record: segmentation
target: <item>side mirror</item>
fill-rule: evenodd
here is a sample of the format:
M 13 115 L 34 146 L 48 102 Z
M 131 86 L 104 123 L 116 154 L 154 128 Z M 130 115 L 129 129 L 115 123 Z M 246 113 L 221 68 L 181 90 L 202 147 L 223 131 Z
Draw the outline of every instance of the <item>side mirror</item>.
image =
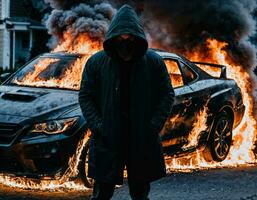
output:
M 4 73 L 0 75 L 0 81 L 1 83 L 8 79 L 10 77 L 11 73 Z

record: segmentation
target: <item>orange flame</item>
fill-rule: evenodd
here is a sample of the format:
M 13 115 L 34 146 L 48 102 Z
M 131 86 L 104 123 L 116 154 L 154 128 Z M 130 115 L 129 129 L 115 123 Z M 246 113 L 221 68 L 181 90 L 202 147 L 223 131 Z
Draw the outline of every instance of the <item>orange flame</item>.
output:
M 60 78 L 49 77 L 48 76 L 46 80 L 44 77 L 40 77 L 40 73 L 46 69 L 47 69 L 49 65 L 54 63 L 60 60 L 60 59 L 49 58 L 45 58 L 41 60 L 36 64 L 34 66 L 35 70 L 29 73 L 22 78 L 22 80 L 17 80 L 17 79 L 13 81 L 15 84 L 22 85 L 38 87 L 54 87 L 70 89 L 79 90 L 80 86 L 80 82 L 84 66 L 89 57 L 98 51 L 102 48 L 100 41 L 90 39 L 86 34 L 82 34 L 77 37 L 75 42 L 68 31 L 64 35 L 64 41 L 55 48 L 52 52 L 57 52 L 76 53 L 81 54 L 81 58 L 77 58 L 77 60 L 66 69 L 64 73 Z
M 208 168 L 221 167 L 230 167 L 254 163 L 256 162 L 256 159 L 253 150 L 255 148 L 256 132 L 256 120 L 253 113 L 254 99 L 252 92 L 252 86 L 251 79 L 250 75 L 244 67 L 232 62 L 232 60 L 229 56 L 225 49 L 227 45 L 226 43 L 218 41 L 214 39 L 208 39 L 206 43 L 209 50 L 209 54 L 208 58 L 202 58 L 201 52 L 196 51 L 188 56 L 190 60 L 202 61 L 207 62 L 219 64 L 227 66 L 227 74 L 228 78 L 234 79 L 240 88 L 242 92 L 243 97 L 243 101 L 246 108 L 244 117 L 239 125 L 233 132 L 233 144 L 230 150 L 229 154 L 225 160 L 220 163 L 214 162 L 206 162 L 198 150 L 195 155 L 189 155 L 182 158 L 173 158 L 167 157 L 167 169 L 170 171 L 190 171 L 194 169 Z M 200 123 L 196 123 L 193 130 L 198 129 L 198 134 L 200 134 L 200 130 L 204 129 L 206 125 L 204 122 L 202 125 Z M 203 122 L 206 116 L 202 115 L 198 115 L 197 121 Z M 197 134 L 192 134 L 192 132 L 189 134 L 194 136 L 190 143 L 195 143 L 195 138 L 197 138 Z M 212 71 L 207 71 L 211 74 L 215 76 L 217 75 L 217 71 L 216 70 Z
M 207 125 L 206 125 L 208 114 L 207 115 L 208 108 L 207 106 L 203 106 L 205 107 L 198 113 L 197 114 L 196 119 L 193 125 L 193 128 L 190 133 L 188 137 L 188 144 L 185 145 L 181 148 L 186 149 L 190 147 L 196 147 L 198 145 L 198 141 L 199 137 L 202 132 L 207 130 Z
M 183 79 L 177 64 L 175 61 L 171 60 L 165 60 L 165 62 L 167 69 L 168 72 L 172 83 L 172 86 L 176 88 L 176 87 L 183 86 Z
M 252 87 L 250 75 L 243 67 L 233 63 L 225 50 L 227 44 L 213 39 L 208 39 L 206 45 L 209 50 L 209 56 L 203 59 L 201 56 L 201 52 L 196 51 L 188 56 L 190 60 L 204 61 L 219 64 L 226 65 L 228 77 L 234 79 L 242 90 L 243 100 L 246 107 L 246 111 L 242 121 L 238 127 L 233 132 L 233 145 L 226 160 L 220 163 L 207 163 L 202 157 L 198 150 L 195 155 L 189 155 L 182 158 L 171 158 L 167 157 L 167 169 L 171 171 L 176 170 L 181 170 L 185 171 L 194 169 L 230 166 L 236 166 L 240 164 L 246 164 L 255 162 L 255 157 L 252 150 L 253 149 L 256 136 L 256 121 L 253 115 L 253 107 L 254 99 L 251 90 Z M 38 74 L 50 64 L 57 61 L 54 59 L 45 59 L 36 65 L 35 66 L 36 71 L 20 80 L 16 80 L 17 84 L 24 85 L 39 86 L 43 85 L 48 86 L 56 86 L 74 89 L 79 89 L 80 85 L 79 85 L 84 64 L 89 57 L 89 56 L 102 49 L 101 42 L 91 39 L 85 34 L 78 36 L 75 41 L 72 40 L 71 33 L 67 32 L 64 35 L 64 41 L 54 49 L 53 52 L 60 52 L 64 51 L 70 53 L 79 53 L 84 55 L 70 66 L 64 74 L 61 79 L 55 79 L 45 80 L 38 78 Z M 4 175 L 0 176 L 0 183 L 13 187 L 42 189 L 50 189 L 63 187 L 83 189 L 85 188 L 73 182 L 67 181 L 71 176 L 76 176 L 79 159 L 81 152 L 80 148 L 84 145 L 84 140 L 79 144 L 81 145 L 74 157 L 71 158 L 69 171 L 65 175 L 63 179 L 68 182 L 62 183 L 55 181 L 46 181 L 42 180 L 39 185 L 24 178 L 14 178 Z M 189 145 L 195 146 L 200 132 L 206 129 L 207 108 L 205 108 L 197 115 L 194 127 L 189 137 Z M 181 81 L 178 79 L 174 79 L 174 85 L 179 85 Z M 167 70 L 172 70 L 169 66 Z
M 69 180 L 72 178 L 77 176 L 78 172 L 78 167 L 80 160 L 81 154 L 88 140 L 90 135 L 90 131 L 88 130 L 85 134 L 83 138 L 79 143 L 76 150 L 75 154 L 70 158 L 69 162 L 69 166 L 65 173 L 58 179 L 54 180 L 46 180 L 48 179 L 42 180 L 36 180 L 23 177 L 18 177 L 10 175 L 1 174 L 0 177 L 0 184 L 5 185 L 9 187 L 12 187 L 24 189 L 47 190 L 61 190 L 65 189 L 74 190 L 86 190 L 87 188 L 80 182 L 76 182 L 76 180 Z

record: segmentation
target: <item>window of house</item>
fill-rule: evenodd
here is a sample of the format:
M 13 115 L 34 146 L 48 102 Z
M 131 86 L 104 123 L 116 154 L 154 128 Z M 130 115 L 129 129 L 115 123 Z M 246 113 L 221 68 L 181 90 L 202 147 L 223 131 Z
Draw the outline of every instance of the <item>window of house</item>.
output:
M 167 69 L 168 72 L 172 83 L 172 85 L 174 88 L 179 87 L 184 85 L 183 78 L 178 64 L 177 61 L 169 59 L 165 59 L 164 61 L 166 65 Z

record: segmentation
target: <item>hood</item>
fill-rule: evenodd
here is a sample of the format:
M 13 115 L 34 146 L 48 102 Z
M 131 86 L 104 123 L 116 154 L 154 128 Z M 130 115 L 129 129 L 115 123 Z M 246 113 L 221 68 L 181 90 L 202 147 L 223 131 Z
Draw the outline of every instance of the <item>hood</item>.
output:
M 118 36 L 124 34 L 130 34 L 136 37 L 136 47 L 135 57 L 139 57 L 143 56 L 146 52 L 148 47 L 148 43 L 146 39 L 146 36 L 144 32 L 143 27 L 136 13 L 133 9 L 133 8 L 127 5 L 123 5 L 118 11 L 112 20 L 106 35 L 105 40 L 103 44 L 104 49 L 108 56 L 113 57 L 115 57 L 114 45 L 113 39 Z
M 63 90 L 53 89 L 31 88 L 24 87 L 4 86 L 0 86 L 0 115 L 2 116 L 4 115 L 21 117 L 39 119 L 42 117 L 45 119 L 57 118 L 62 115 L 66 112 L 79 106 L 78 101 L 78 92 L 76 91 Z

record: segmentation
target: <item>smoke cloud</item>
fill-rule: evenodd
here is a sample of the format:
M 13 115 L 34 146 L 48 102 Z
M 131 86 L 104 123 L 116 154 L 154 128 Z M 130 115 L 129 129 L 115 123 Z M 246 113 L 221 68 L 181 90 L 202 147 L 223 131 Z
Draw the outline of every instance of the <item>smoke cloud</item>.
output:
M 176 1 L 178 0 L 133 0 L 128 1 L 118 0 L 112 0 L 111 3 L 118 7 L 125 3 L 129 3 L 139 11 L 151 46 L 154 47 L 168 50 L 185 55 L 197 49 L 203 52 L 203 56 L 207 56 L 208 52 L 206 48 L 206 40 L 210 38 L 229 43 L 226 49 L 233 61 L 249 69 L 256 65 L 256 48 L 250 41 L 250 37 L 256 34 L 256 22 L 253 17 L 252 13 L 256 10 L 257 6 L 256 0 L 247 0 L 243 1 L 239 0 L 196 0 L 192 1 L 184 0 Z M 64 30 L 71 32 L 74 38 L 79 34 L 83 33 L 87 33 L 90 37 L 102 40 L 112 17 L 116 11 L 110 4 L 99 0 L 91 1 L 75 0 L 71 1 L 67 0 L 45 0 L 53 9 L 52 13 L 47 17 L 46 24 L 50 34 L 54 36 L 49 46 L 53 47 L 62 39 Z
M 49 33 L 52 37 L 48 45 L 50 48 L 54 48 L 57 44 L 63 41 L 63 37 L 65 32 L 69 32 L 75 41 L 76 37 L 81 34 L 87 34 L 90 38 L 102 41 L 107 30 L 111 20 L 116 11 L 109 3 L 101 2 L 103 3 L 97 3 L 91 2 L 90 4 L 80 3 L 83 1 L 53 0 L 45 0 L 45 2 L 50 4 L 53 9 L 51 13 L 47 18 L 45 22 L 47 28 Z
M 176 0 L 166 1 L 162 0 L 158 1 L 151 0 L 144 3 L 143 8 L 142 18 L 144 21 L 145 27 L 150 36 L 149 38 L 153 46 L 174 51 L 183 54 L 190 52 L 197 48 L 205 52 L 206 50 L 206 40 L 209 38 L 216 39 L 228 43 L 227 50 L 234 61 L 239 64 L 246 67 L 252 67 L 256 65 L 256 50 L 254 45 L 250 43 L 250 37 L 256 34 L 256 22 L 253 18 L 252 12 L 256 9 L 257 5 L 255 0 L 247 0 L 243 1 L 239 0 L 199 0 L 189 1 L 185 0 L 175 1 Z
M 83 2 L 83 3 L 87 3 L 85 1 L 81 0 L 45 0 L 46 5 L 47 4 L 50 4 L 51 7 L 55 9 L 61 10 L 65 10 L 69 9 L 68 10 L 73 6 L 77 4 L 79 4 Z

